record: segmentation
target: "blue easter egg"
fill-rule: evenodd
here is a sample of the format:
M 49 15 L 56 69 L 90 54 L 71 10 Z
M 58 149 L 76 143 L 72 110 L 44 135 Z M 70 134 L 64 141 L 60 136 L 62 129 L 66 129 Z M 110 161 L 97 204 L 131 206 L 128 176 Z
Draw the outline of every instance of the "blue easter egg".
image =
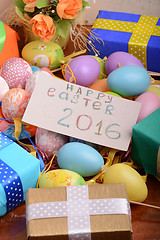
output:
M 31 68 L 33 73 L 40 70 L 40 68 L 36 66 L 32 66 L 31 64 Z
M 107 84 L 110 90 L 122 96 L 127 97 L 137 96 L 145 92 L 149 88 L 151 80 L 150 77 L 149 73 L 143 68 L 139 66 L 133 65 L 128 65 L 126 66 L 121 67 L 117 69 L 116 69 L 110 73 L 107 79 Z
M 99 152 L 90 146 L 83 143 L 77 142 L 69 142 L 71 143 L 67 143 L 61 147 L 57 154 L 57 161 L 60 168 L 70 170 L 76 172 L 82 176 L 85 177 L 93 176 L 100 172 L 102 169 L 103 164 L 104 166 L 104 161 L 102 157 Z

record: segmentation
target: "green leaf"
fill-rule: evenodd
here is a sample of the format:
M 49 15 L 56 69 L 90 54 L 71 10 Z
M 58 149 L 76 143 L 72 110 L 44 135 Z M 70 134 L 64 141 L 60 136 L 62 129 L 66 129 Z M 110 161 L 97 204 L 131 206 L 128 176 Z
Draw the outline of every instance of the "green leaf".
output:
M 14 3 L 17 8 L 19 8 L 20 11 L 24 12 L 24 8 L 25 4 L 23 1 L 24 0 L 14 0 Z
M 91 5 L 89 3 L 84 0 L 82 0 L 82 3 L 83 7 L 87 7 L 85 6 L 90 7 Z
M 23 13 L 17 6 L 15 9 L 18 16 L 26 22 L 27 22 L 29 21 L 25 19 L 23 15 L 24 11 Z
M 40 9 L 44 7 L 47 7 L 49 4 L 49 0 L 38 0 L 36 6 L 36 7 Z
M 55 22 L 54 22 L 56 29 L 56 34 L 62 36 L 63 38 L 67 37 L 68 34 L 68 30 L 71 26 L 70 22 L 67 20 L 61 20 L 63 21 Z

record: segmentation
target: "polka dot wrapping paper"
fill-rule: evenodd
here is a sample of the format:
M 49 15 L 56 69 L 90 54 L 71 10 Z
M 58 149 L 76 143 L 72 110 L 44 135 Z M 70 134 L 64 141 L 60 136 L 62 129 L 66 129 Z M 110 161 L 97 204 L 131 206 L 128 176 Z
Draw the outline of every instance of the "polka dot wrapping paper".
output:
M 140 60 L 148 71 L 160 72 L 160 64 L 159 60 L 160 54 L 160 18 L 152 16 L 148 16 L 136 14 L 127 13 L 119 12 L 115 12 L 100 10 L 92 28 L 92 32 L 97 36 L 103 41 L 97 41 L 93 38 L 91 34 L 88 36 L 88 40 L 94 45 L 96 49 L 99 53 L 101 58 L 107 57 L 111 54 L 118 51 L 128 52 L 128 53 L 132 54 Z M 88 44 L 89 51 L 88 53 L 93 55 L 94 53 Z
M 74 239 L 85 240 L 108 239 L 112 240 L 125 239 L 129 240 L 132 239 L 132 230 L 130 216 L 130 207 L 127 194 L 126 189 L 124 184 L 98 184 L 94 185 L 87 185 L 51 188 L 29 189 L 26 195 L 26 208 L 27 234 L 29 239 L 38 239 L 42 238 L 44 239 L 49 237 L 53 239 L 61 239 L 62 235 L 64 240 L 76 240 Z
M 38 159 L 33 156 L 1 132 L 0 133 L 0 216 L 2 216 L 13 209 L 17 206 L 24 202 L 26 193 L 29 188 L 33 188 L 37 186 L 36 185 L 40 172 L 40 163 Z

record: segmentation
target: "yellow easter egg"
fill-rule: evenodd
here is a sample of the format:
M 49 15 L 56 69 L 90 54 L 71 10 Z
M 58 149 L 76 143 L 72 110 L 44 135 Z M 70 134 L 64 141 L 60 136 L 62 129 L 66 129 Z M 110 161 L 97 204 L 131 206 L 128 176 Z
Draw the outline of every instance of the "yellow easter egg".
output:
M 152 92 L 155 93 L 160 99 L 160 87 L 155 86 L 151 85 L 150 85 L 147 91 L 148 92 Z
M 80 185 L 85 185 L 85 181 L 82 176 L 81 176 L 77 173 L 69 170 L 61 169 L 55 169 L 57 170 L 52 170 L 42 175 L 41 179 L 40 177 L 39 186 L 40 188 L 51 187 L 69 186 Z
M 111 91 L 108 91 L 104 93 L 112 95 L 114 96 L 121 97 L 120 95 L 116 93 Z
M 45 67 L 51 69 L 49 70 L 55 69 L 61 65 L 62 64 L 58 61 L 64 58 L 64 54 L 62 48 L 56 43 L 52 41 L 48 42 L 43 42 L 39 40 L 35 40 L 37 41 L 28 42 L 30 43 L 26 44 L 22 50 L 22 55 L 23 59 L 30 63 L 32 64 L 30 65 L 36 66 L 40 68 Z
M 143 179 L 139 173 L 134 169 L 131 167 L 127 165 L 122 163 L 117 163 L 119 164 L 114 164 L 105 170 L 104 179 L 104 183 L 125 183 L 126 186 L 129 199 L 129 200 L 133 201 L 142 202 L 146 199 L 148 192 L 147 186 L 146 185 Z

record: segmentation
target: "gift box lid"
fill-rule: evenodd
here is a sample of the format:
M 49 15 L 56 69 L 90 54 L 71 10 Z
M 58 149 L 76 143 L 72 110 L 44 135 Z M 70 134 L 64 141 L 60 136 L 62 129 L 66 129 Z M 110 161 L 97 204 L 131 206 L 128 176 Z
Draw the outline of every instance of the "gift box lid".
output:
M 146 173 L 158 176 L 160 176 L 160 108 L 159 108 L 148 116 L 133 126 L 132 137 L 132 146 L 131 157 L 133 160 L 137 165 L 142 166 Z
M 77 209 L 81 203 L 83 205 L 78 209 L 84 208 L 84 212 L 80 214 L 77 219 L 81 220 L 81 224 L 77 223 L 79 228 L 79 225 L 84 224 L 84 229 L 87 225 L 87 221 L 83 221 L 83 217 L 89 221 L 90 226 L 91 238 L 84 238 L 93 240 L 102 239 L 117 239 L 132 239 L 132 230 L 130 218 L 129 214 L 118 214 L 113 210 L 115 206 L 111 206 L 115 203 L 119 205 L 116 206 L 121 206 L 120 199 L 128 202 L 128 198 L 125 186 L 125 184 L 121 183 L 119 184 L 102 184 L 74 186 L 65 187 L 49 188 L 29 189 L 26 195 L 26 205 L 27 227 L 27 234 L 29 240 L 34 239 L 53 239 L 57 240 L 62 239 L 68 239 L 68 233 L 72 226 L 69 226 L 71 221 L 71 225 L 75 223 L 74 228 L 75 232 L 76 224 L 76 220 L 72 220 L 77 217 L 67 212 L 65 207 L 66 200 L 71 202 L 71 208 L 74 201 L 77 197 L 78 201 L 76 204 Z M 84 190 L 84 192 L 75 194 L 75 192 L 72 193 L 71 198 L 67 196 L 69 191 L 79 188 Z M 59 212 L 54 214 L 59 214 L 61 210 L 61 215 L 50 216 L 56 209 L 57 207 Z M 85 201 L 89 201 L 89 212 L 90 216 L 84 216 L 88 210 L 87 211 L 88 206 Z M 108 208 L 108 211 L 114 211 L 112 213 L 106 214 L 102 211 L 106 208 Z M 84 200 L 80 199 L 85 197 L 87 187 L 88 191 L 88 199 Z M 34 217 L 37 213 L 40 214 L 35 220 Z M 47 217 L 41 216 L 46 213 Z M 83 232 L 82 228 L 79 232 Z M 109 201 L 106 203 L 103 201 Z M 101 212 L 96 212 L 96 210 Z M 69 205 L 67 205 L 69 209 Z M 70 234 L 69 237 L 70 240 Z
M 22 203 L 25 199 L 25 195 L 28 189 L 36 187 L 36 185 L 40 172 L 40 161 L 25 150 L 15 142 L 10 139 L 4 134 L 0 131 L 0 216 L 4 215 L 6 212 L 11 210 Z
M 88 37 L 88 41 L 92 44 L 88 44 L 89 54 L 95 54 L 95 52 L 99 53 L 101 58 L 107 57 L 111 54 L 118 51 L 128 52 L 128 53 L 132 54 L 140 60 L 146 68 L 150 71 L 160 72 L 160 65 L 159 61 L 160 51 L 160 18 L 152 16 L 148 16 L 130 13 L 120 12 L 114 12 L 110 11 L 100 10 L 98 15 L 93 25 L 92 30 Z

